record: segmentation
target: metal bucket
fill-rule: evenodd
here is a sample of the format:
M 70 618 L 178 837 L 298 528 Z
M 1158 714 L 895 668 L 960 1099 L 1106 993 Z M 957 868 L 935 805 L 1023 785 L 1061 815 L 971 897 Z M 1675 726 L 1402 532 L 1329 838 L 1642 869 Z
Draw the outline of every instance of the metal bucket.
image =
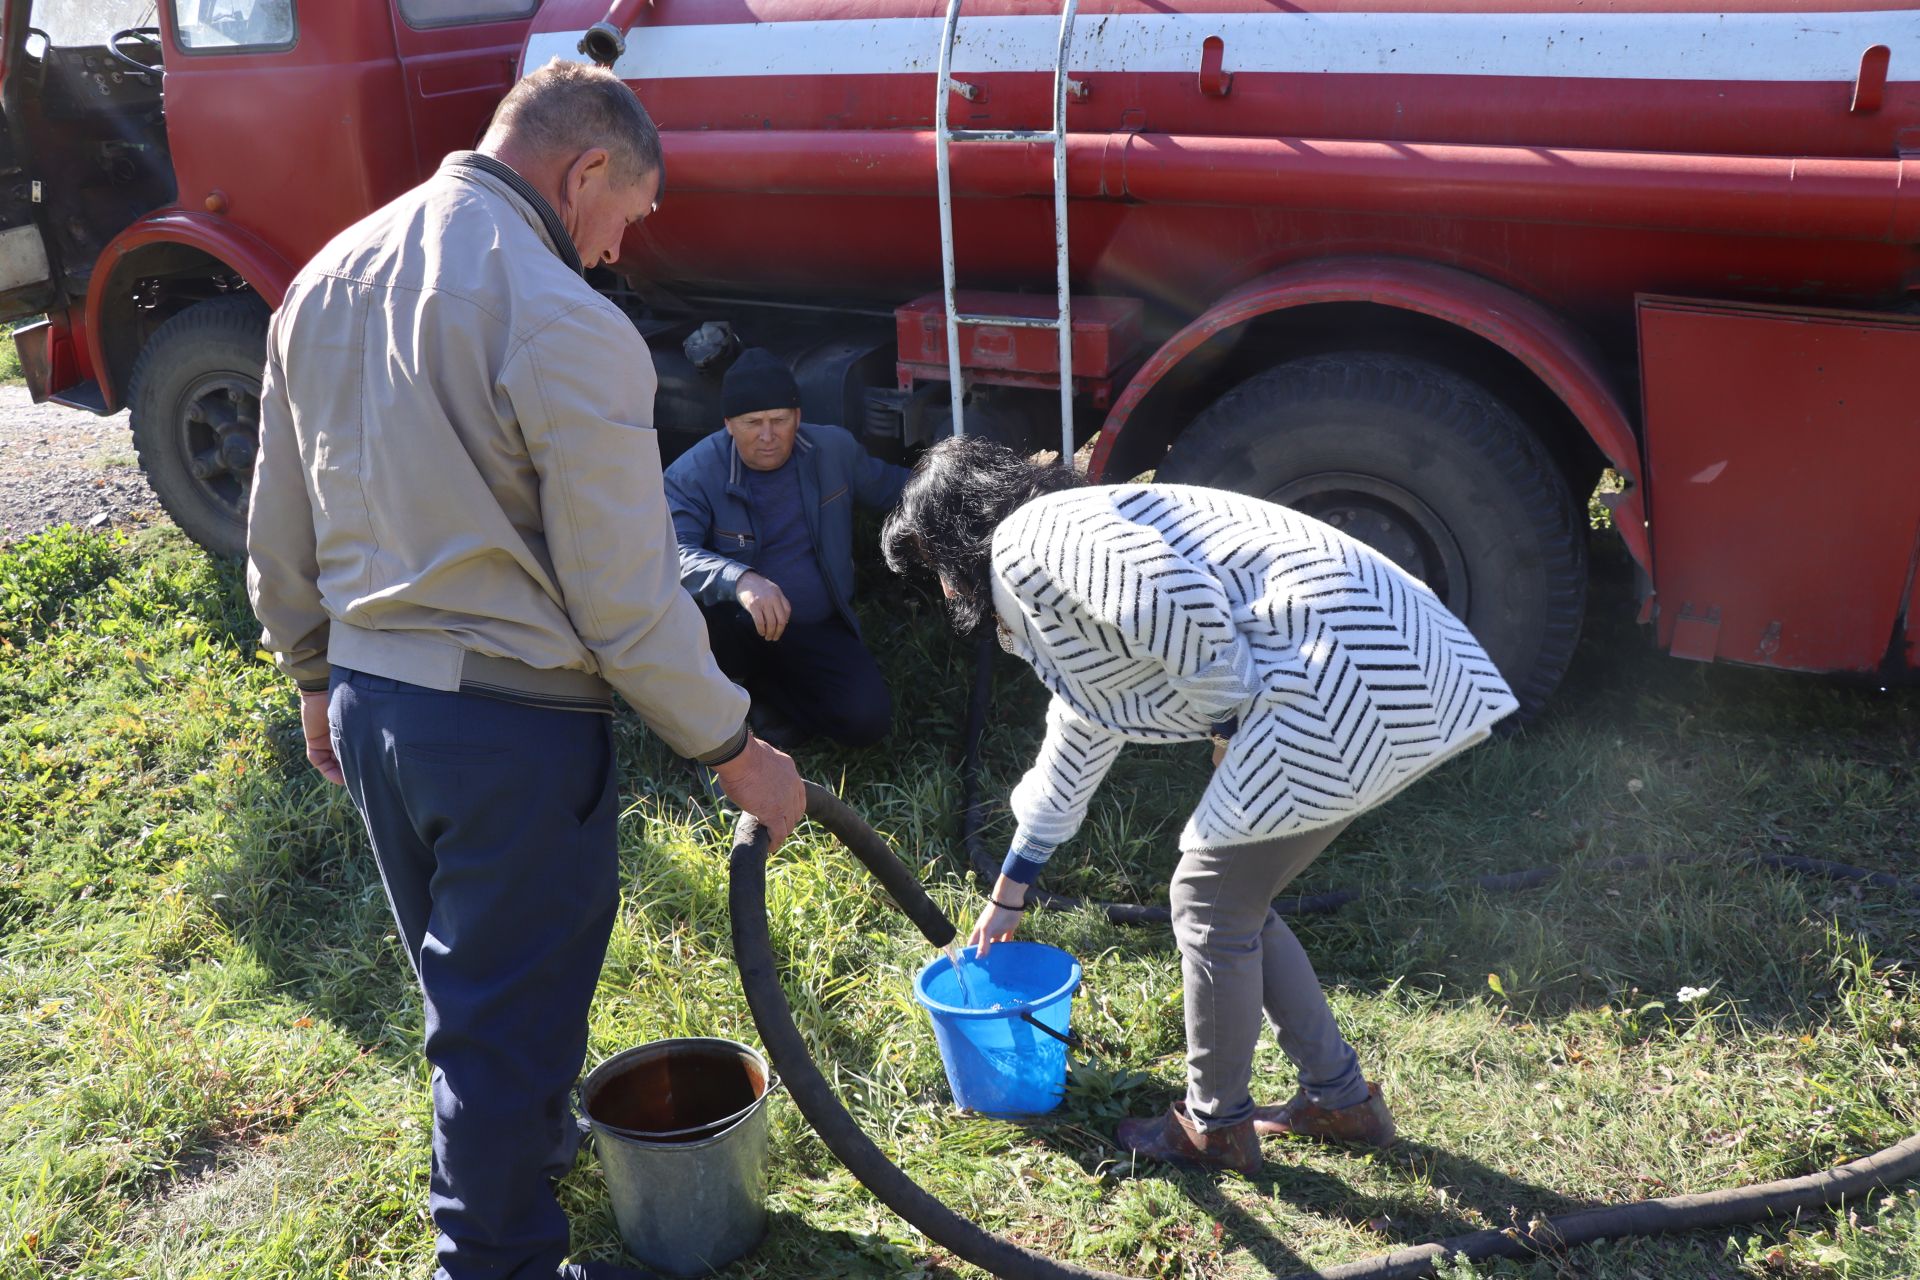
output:
M 579 1090 L 623 1242 L 636 1259 L 665 1275 L 684 1278 L 705 1276 L 752 1251 L 766 1232 L 765 1191 L 768 1144 L 766 1102 L 778 1085 L 762 1055 L 745 1045 L 719 1038 L 676 1038 L 649 1043 L 621 1052 L 601 1063 L 584 1080 Z

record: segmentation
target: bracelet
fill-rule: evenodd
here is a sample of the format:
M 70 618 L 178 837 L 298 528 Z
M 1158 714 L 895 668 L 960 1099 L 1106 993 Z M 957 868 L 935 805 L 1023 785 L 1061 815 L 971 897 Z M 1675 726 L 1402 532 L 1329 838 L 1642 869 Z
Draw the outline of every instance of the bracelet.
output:
M 1239 717 L 1235 715 L 1212 723 L 1209 728 L 1209 739 L 1215 748 L 1226 748 L 1239 729 Z
M 1017 906 L 1000 902 L 996 897 L 989 895 L 989 901 L 997 908 L 1023 913 L 1027 908 L 1025 904 Z

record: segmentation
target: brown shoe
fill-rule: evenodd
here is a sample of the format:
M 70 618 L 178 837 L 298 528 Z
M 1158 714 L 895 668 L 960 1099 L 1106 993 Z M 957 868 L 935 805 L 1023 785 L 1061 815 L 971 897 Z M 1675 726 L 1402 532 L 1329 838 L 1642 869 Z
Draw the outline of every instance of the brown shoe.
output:
M 1396 1136 L 1395 1122 L 1376 1084 L 1370 1084 L 1367 1100 L 1343 1108 L 1327 1109 L 1310 1102 L 1302 1090 L 1286 1103 L 1257 1107 L 1251 1124 L 1260 1137 L 1290 1134 L 1337 1144 L 1384 1148 L 1392 1144 Z
M 1119 1147 L 1146 1158 L 1191 1167 L 1226 1169 L 1250 1177 L 1260 1171 L 1263 1160 L 1252 1120 L 1204 1133 L 1195 1127 L 1184 1101 L 1174 1103 L 1164 1116 L 1121 1121 L 1115 1133 Z

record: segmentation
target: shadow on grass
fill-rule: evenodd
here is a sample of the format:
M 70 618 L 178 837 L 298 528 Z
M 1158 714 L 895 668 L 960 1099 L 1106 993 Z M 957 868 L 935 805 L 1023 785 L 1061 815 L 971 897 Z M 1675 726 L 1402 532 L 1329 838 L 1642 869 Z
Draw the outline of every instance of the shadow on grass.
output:
M 1357 1192 L 1349 1183 L 1321 1169 L 1292 1164 L 1272 1180 L 1273 1194 L 1310 1212 L 1368 1225 L 1380 1235 L 1384 1247 L 1402 1247 L 1525 1222 L 1530 1218 L 1568 1212 L 1592 1206 L 1595 1202 L 1573 1197 L 1515 1178 L 1467 1156 L 1424 1143 L 1403 1140 L 1387 1151 L 1373 1154 L 1370 1159 L 1394 1170 L 1409 1188 L 1430 1185 L 1447 1190 L 1446 1209 L 1438 1212 L 1418 1193 L 1388 1194 Z M 1305 1145 L 1297 1142 L 1285 1145 L 1268 1144 L 1270 1163 Z
M 411 968 L 398 943 L 391 911 L 365 829 L 344 790 L 323 782 L 305 763 L 302 745 L 289 738 L 285 774 L 249 785 L 246 799 L 235 805 L 229 828 L 234 856 L 201 875 L 195 889 L 210 901 L 234 936 L 272 976 L 275 986 L 341 1028 L 364 1047 L 390 1061 L 417 1057 L 423 1033 L 421 1002 Z M 648 857 L 637 814 L 622 819 L 619 857 L 624 902 L 632 907 L 638 868 L 657 878 L 670 860 Z M 639 797 L 632 760 L 621 759 L 623 809 Z M 671 899 L 682 901 L 692 882 L 676 883 Z M 684 791 L 661 791 L 662 798 L 683 802 Z
M 1313 1268 L 1264 1221 L 1227 1192 L 1237 1184 L 1247 1186 L 1260 1196 L 1285 1202 L 1310 1215 L 1363 1227 L 1378 1236 L 1383 1252 L 1583 1208 L 1594 1204 L 1514 1177 L 1467 1156 L 1425 1143 L 1403 1140 L 1384 1151 L 1342 1151 L 1301 1140 L 1265 1141 L 1262 1172 L 1248 1179 L 1138 1160 L 1112 1143 L 1113 1116 L 1071 1116 L 1022 1126 L 1039 1142 L 1073 1158 L 1088 1174 L 1101 1178 L 1154 1180 L 1170 1186 L 1220 1228 L 1217 1241 L 1222 1249 L 1243 1249 L 1274 1276 L 1286 1276 Z M 1404 1191 L 1364 1190 L 1323 1165 L 1344 1158 L 1391 1170 Z M 1134 1114 L 1162 1113 L 1176 1095 L 1163 1089 L 1137 1089 L 1128 1094 Z M 1427 1187 L 1444 1189 L 1444 1210 L 1436 1211 Z M 1323 1161 L 1320 1168 L 1302 1161 L 1307 1155 Z
M 958 1280 L 963 1273 L 942 1264 L 925 1261 L 924 1250 L 917 1253 L 879 1235 L 818 1228 L 799 1213 L 779 1209 L 769 1209 L 766 1235 L 749 1255 L 714 1273 L 725 1280 L 779 1280 L 799 1276 L 833 1277 L 837 1280 L 891 1280 L 895 1277 L 913 1276 L 923 1280 Z M 603 1205 L 597 1209 L 572 1208 L 574 1258 L 578 1261 L 597 1261 L 633 1267 L 638 1261 L 622 1244 L 610 1209 Z
M 770 1212 L 767 1237 L 755 1254 L 723 1274 L 743 1280 L 775 1280 L 798 1275 L 845 1277 L 849 1280 L 889 1280 L 893 1277 L 911 1276 L 925 1280 L 959 1280 L 963 1273 L 949 1266 L 926 1261 L 924 1249 L 910 1250 L 880 1235 L 816 1228 L 799 1214 L 787 1211 Z

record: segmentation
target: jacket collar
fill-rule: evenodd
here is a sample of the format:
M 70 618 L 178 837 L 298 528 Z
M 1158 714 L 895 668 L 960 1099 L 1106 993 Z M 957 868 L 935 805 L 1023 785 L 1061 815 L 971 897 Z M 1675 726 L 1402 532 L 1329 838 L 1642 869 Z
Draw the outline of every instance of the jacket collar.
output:
M 584 275 L 584 268 L 572 240 L 558 214 L 547 200 L 519 173 L 499 160 L 476 151 L 466 151 L 450 154 L 443 163 L 441 171 L 468 170 L 487 175 L 497 180 L 528 205 L 544 230 L 553 250 L 574 274 Z
M 727 435 L 726 451 L 729 459 L 729 472 L 728 485 L 739 486 L 744 484 L 745 465 L 730 434 Z M 809 431 L 806 424 L 800 423 L 796 430 L 794 455 L 798 456 L 810 453 L 816 447 L 809 437 Z

